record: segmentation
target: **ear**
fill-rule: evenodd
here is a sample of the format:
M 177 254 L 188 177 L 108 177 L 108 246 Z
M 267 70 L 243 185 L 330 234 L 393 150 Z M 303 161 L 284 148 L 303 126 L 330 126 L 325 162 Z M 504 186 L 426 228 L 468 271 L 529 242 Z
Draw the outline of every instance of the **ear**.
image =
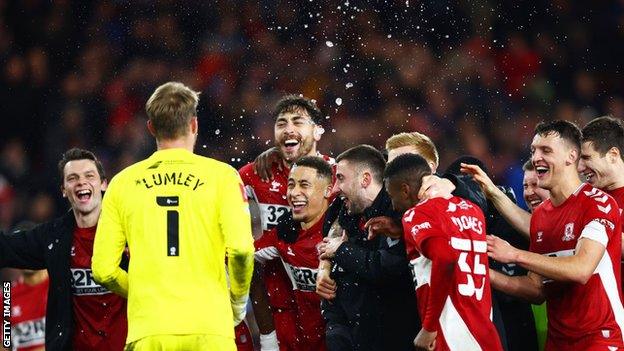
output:
M 329 199 L 331 197 L 332 193 L 332 191 L 333 185 L 328 185 L 330 186 L 327 186 L 324 192 L 324 197 L 325 199 Z
M 610 163 L 616 163 L 618 159 L 621 159 L 620 150 L 616 147 L 612 147 L 607 151 L 606 155 L 609 162 Z
M 195 117 L 192 117 L 190 122 L 191 132 L 193 135 L 197 135 L 198 133 L 198 119 L 195 115 Z
M 106 191 L 107 189 L 108 183 L 106 179 L 105 178 L 102 182 L 101 189 L 102 191 Z
M 361 176 L 361 187 L 363 188 L 367 188 L 372 182 L 372 176 L 369 171 L 363 171 L 362 175 Z
M 63 198 L 66 198 L 67 196 L 66 191 L 65 193 L 65 189 L 63 185 L 61 185 L 60 188 L 62 195 Z
M 566 162 L 568 165 L 575 164 L 578 162 L 579 158 L 579 151 L 578 149 L 573 147 L 572 149 L 571 147 L 568 156 L 568 162 Z
M 155 137 L 155 131 L 152 123 L 151 120 L 148 119 L 147 124 L 147 128 L 151 135 Z
M 315 141 L 319 141 L 324 133 L 325 132 L 324 128 L 320 125 L 316 125 L 314 126 L 313 137 Z
M 428 163 L 431 169 L 432 173 L 435 173 L 437 169 L 437 164 L 431 161 L 429 162 Z

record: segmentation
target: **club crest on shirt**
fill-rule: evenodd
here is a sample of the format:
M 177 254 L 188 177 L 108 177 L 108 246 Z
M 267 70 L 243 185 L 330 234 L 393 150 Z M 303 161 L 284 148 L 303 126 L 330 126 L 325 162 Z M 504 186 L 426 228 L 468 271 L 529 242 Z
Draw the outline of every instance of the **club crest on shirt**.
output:
M 536 242 L 542 242 L 543 238 L 543 233 L 544 232 L 540 231 L 538 232 L 537 233 Z
M 274 192 L 279 192 L 280 190 L 281 185 L 277 180 L 276 182 L 275 180 L 271 182 L 271 188 L 270 186 L 269 191 Z
M 562 241 L 571 241 L 575 239 L 575 236 L 573 232 L 574 228 L 574 223 L 567 223 L 564 230 L 564 234 L 562 238 Z

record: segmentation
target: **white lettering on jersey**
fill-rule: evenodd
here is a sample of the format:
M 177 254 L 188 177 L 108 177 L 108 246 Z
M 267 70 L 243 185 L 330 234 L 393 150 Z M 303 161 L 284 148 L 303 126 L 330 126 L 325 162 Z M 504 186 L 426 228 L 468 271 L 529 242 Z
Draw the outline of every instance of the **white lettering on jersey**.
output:
M 30 347 L 31 346 L 44 345 L 45 341 L 45 317 L 33 320 L 25 321 L 18 323 L 13 326 L 13 345 L 15 349 Z
M 316 289 L 316 280 L 318 272 L 318 269 L 315 269 L 307 267 L 302 267 L 294 266 L 282 260 L 284 265 L 293 285 L 293 290 L 297 290 L 309 292 L 314 292 Z
M 428 222 L 422 222 L 424 223 L 417 224 L 412 227 L 411 231 L 412 235 L 417 235 L 420 230 L 427 229 L 431 229 L 432 227 L 430 223 Z
M 478 218 L 470 216 L 461 216 L 459 217 L 451 217 L 452 222 L 458 227 L 460 231 L 472 230 L 479 234 L 483 234 L 483 224 Z
M 71 283 L 73 295 L 102 295 L 107 294 L 112 292 L 98 284 L 93 278 L 91 269 L 79 268 L 72 268 L 71 271 L 72 275 L 71 279 Z

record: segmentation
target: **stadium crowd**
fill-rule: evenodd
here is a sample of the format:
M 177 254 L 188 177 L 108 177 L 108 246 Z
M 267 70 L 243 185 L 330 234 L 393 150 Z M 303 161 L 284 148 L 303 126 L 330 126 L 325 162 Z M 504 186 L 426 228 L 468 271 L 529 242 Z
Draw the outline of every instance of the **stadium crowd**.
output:
M 624 102 L 618 62 L 612 58 L 623 48 L 605 43 L 604 37 L 621 43 L 622 5 L 581 5 L 569 1 L 523 5 L 502 3 L 490 10 L 485 3 L 414 4 L 407 1 L 360 8 L 348 2 L 331 7 L 314 4 L 245 3 L 231 11 L 228 2 L 188 3 L 178 9 L 176 2 L 90 3 L 24 1 L 0 4 L 4 71 L 0 101 L 13 120 L 4 131 L 0 165 L 0 228 L 6 232 L 21 222 L 28 234 L 32 223 L 44 223 L 61 214 L 68 224 L 67 200 L 58 196 L 60 166 L 62 192 L 72 206 L 78 228 L 93 228 L 91 233 L 74 231 L 74 241 L 94 236 L 98 217 L 80 216 L 85 194 L 72 195 L 67 173 L 79 160 L 94 163 L 102 191 L 117 173 L 163 147 L 163 133 L 152 124 L 159 115 L 144 104 L 157 86 L 168 80 L 181 81 L 201 93 L 201 102 L 184 140 L 198 154 L 224 161 L 239 170 L 253 214 L 260 220 L 254 226 L 256 267 L 251 282 L 251 298 L 263 350 L 389 349 L 480 347 L 489 350 L 537 349 L 539 329 L 534 323 L 529 303 L 508 297 L 513 295 L 533 303 L 549 302 L 549 331 L 546 350 L 591 350 L 597 345 L 622 348 L 620 271 L 621 235 L 620 215 L 611 215 L 619 200 L 612 173 L 601 173 L 621 166 L 620 140 L 610 143 L 607 131 L 624 131 L 619 120 L 595 120 L 600 115 L 624 116 Z M 124 246 L 112 248 L 100 238 L 81 254 L 89 272 L 93 254 L 95 287 L 127 297 L 127 281 L 104 274 L 106 268 L 126 271 Z M 45 264 L 24 254 L 34 247 L 51 249 L 55 242 L 34 243 L 13 238 L 3 244 L 1 266 L 38 269 L 47 267 L 54 284 L 49 255 Z M 512 188 L 529 203 L 517 202 L 533 211 L 529 173 L 534 172 L 552 197 L 533 216 L 515 204 Z M 589 297 L 603 309 L 584 326 L 563 311 L 567 303 Z M 239 350 L 250 347 L 249 330 L 242 330 L 240 291 L 250 281 L 238 276 L 236 302 L 232 301 Z M 451 337 L 442 316 L 450 304 L 467 325 L 468 338 Z M 445 283 L 443 265 L 458 258 L 439 254 L 448 244 L 471 255 Z M 582 216 L 557 213 L 557 206 L 578 193 Z M 97 249 L 106 246 L 123 260 L 96 267 Z M 551 292 L 566 286 L 543 284 L 541 278 L 577 283 L 569 295 Z M 564 231 L 565 255 L 556 242 L 541 243 L 543 234 Z M 64 323 L 55 326 L 54 350 L 69 342 Z M 445 300 L 449 281 L 470 278 Z M 609 167 L 594 161 L 611 155 L 612 146 L 618 149 Z M 572 217 L 576 227 L 552 221 L 555 216 Z M 106 338 L 110 325 L 91 332 Z M 487 274 L 486 253 L 493 259 L 491 275 Z M 463 219 L 439 214 L 447 208 Z M 487 223 L 489 236 L 486 241 L 480 228 Z M 84 310 L 79 323 L 92 323 Z M 74 147 L 91 150 L 97 155 L 75 151 Z M 154 141 L 144 126 L 148 117 Z M 592 21 L 608 13 L 600 26 Z M 595 186 L 581 184 L 578 174 Z M 34 23 L 16 20 L 24 15 Z M 264 173 L 276 178 L 263 182 Z M 602 39 L 594 43 L 597 29 Z

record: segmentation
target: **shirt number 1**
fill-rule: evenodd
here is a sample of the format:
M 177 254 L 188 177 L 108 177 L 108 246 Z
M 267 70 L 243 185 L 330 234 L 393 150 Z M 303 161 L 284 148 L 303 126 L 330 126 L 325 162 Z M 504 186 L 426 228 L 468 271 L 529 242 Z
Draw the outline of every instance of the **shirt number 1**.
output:
M 174 209 L 167 209 L 167 256 L 179 256 L 179 212 Z M 179 196 L 156 196 L 156 202 L 159 206 L 164 207 L 175 207 L 179 206 Z

